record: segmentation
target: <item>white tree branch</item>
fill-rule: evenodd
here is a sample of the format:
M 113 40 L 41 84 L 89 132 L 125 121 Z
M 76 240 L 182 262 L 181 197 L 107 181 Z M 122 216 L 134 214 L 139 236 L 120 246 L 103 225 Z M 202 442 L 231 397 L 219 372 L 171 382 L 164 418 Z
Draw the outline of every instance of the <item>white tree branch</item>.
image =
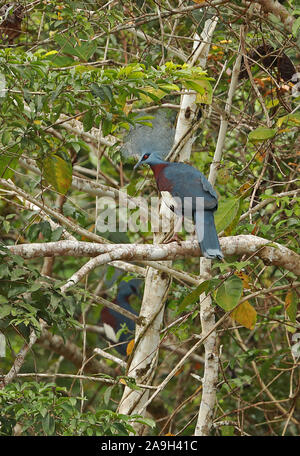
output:
M 211 296 L 203 293 L 200 298 L 200 315 L 202 331 L 202 335 L 211 334 L 204 342 L 205 354 L 205 358 L 203 382 L 203 389 L 198 418 L 195 430 L 195 435 L 209 435 L 212 423 L 213 412 L 216 400 L 216 387 L 218 379 L 219 357 L 217 343 L 217 332 L 211 330 L 215 325 L 215 314 L 212 302 Z M 219 165 L 221 160 L 224 147 L 229 118 L 232 106 L 233 96 L 237 85 L 241 62 L 241 54 L 239 51 L 234 65 L 224 112 L 221 116 L 220 128 L 216 147 L 212 163 L 211 163 L 208 181 L 214 186 L 216 179 Z M 204 258 L 200 258 L 200 274 L 202 281 L 211 279 L 211 260 Z
M 188 257 L 201 257 L 201 252 L 197 241 L 184 241 L 179 244 L 176 241 L 168 244 L 102 244 L 89 242 L 73 241 L 66 240 L 46 243 L 37 243 L 8 246 L 6 247 L 13 253 L 28 259 L 38 257 L 55 256 L 98 257 L 97 261 L 92 265 L 95 267 L 108 262 L 121 259 L 129 261 L 147 260 L 148 261 L 160 261 L 182 259 Z M 225 257 L 231 256 L 254 255 L 260 258 L 268 265 L 272 265 L 284 268 L 298 276 L 300 275 L 300 257 L 297 253 L 282 245 L 254 235 L 239 235 L 237 236 L 230 236 L 220 239 L 220 244 Z

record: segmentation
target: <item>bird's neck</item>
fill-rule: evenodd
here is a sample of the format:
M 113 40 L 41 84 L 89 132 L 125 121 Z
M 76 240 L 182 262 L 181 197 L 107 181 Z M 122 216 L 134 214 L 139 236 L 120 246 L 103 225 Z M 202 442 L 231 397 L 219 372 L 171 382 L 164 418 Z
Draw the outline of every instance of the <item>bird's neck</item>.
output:
M 131 295 L 120 293 L 117 296 L 117 302 L 125 304 L 123 303 L 127 302 L 125 303 L 129 304 L 129 296 Z

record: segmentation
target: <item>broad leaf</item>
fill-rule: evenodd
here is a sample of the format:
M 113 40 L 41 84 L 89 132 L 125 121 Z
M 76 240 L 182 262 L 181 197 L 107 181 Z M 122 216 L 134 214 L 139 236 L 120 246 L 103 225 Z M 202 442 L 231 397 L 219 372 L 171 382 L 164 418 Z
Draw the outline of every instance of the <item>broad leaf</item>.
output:
M 244 301 L 232 312 L 231 317 L 233 319 L 238 323 L 247 328 L 253 330 L 256 322 L 257 313 L 253 306 L 247 301 Z
M 213 92 L 212 87 L 209 81 L 207 80 L 200 80 L 196 82 L 203 88 L 204 92 L 202 93 L 198 93 L 196 97 L 196 101 L 197 103 L 206 104 L 212 104 L 212 96 Z
M 269 128 L 263 127 L 259 127 L 249 133 L 248 137 L 251 142 L 260 142 L 269 139 L 273 138 L 276 135 L 277 131 L 277 130 Z
M 294 323 L 296 322 L 297 313 L 298 309 L 298 298 L 297 294 L 294 290 L 290 290 L 287 294 L 285 300 L 285 309 L 288 317 L 291 322 Z M 294 333 L 296 332 L 296 328 L 293 326 L 287 325 L 286 327 L 289 332 Z
M 226 229 L 230 225 L 232 224 L 238 212 L 240 203 L 240 198 L 228 198 L 220 202 L 218 209 L 215 215 L 215 221 L 217 232 L 220 232 Z
M 287 294 L 285 300 L 285 309 L 289 318 L 292 322 L 296 321 L 297 312 L 298 308 L 298 299 L 297 294 L 294 290 L 290 290 Z
M 215 299 L 218 305 L 226 311 L 229 311 L 235 307 L 238 303 L 241 297 L 243 289 L 243 284 L 241 279 L 235 275 L 233 275 L 226 280 L 218 289 L 216 294 Z
M 66 194 L 71 184 L 72 180 L 72 167 L 71 163 L 64 160 L 60 157 L 56 155 L 46 157 L 43 161 L 42 165 L 43 164 L 42 168 L 43 176 L 49 184 L 53 185 L 53 186 L 59 193 Z
M 19 157 L 14 156 L 10 154 L 5 155 L 5 152 L 3 155 L 3 152 L 0 156 L 0 178 L 8 179 L 13 177 L 15 171 L 14 171 L 17 166 L 19 159 Z
M 186 296 L 185 297 L 178 308 L 178 313 L 181 313 L 186 307 L 195 303 L 203 292 L 207 292 L 210 288 L 212 280 L 206 280 L 199 285 L 190 293 Z
M 90 109 L 84 114 L 83 119 L 83 127 L 85 132 L 88 132 L 93 127 L 94 119 L 94 114 L 92 110 Z
M 224 232 L 226 236 L 227 236 L 231 235 L 234 231 L 239 222 L 242 213 L 243 203 L 243 199 L 242 197 L 238 199 L 238 204 L 236 213 L 231 222 L 225 229 Z

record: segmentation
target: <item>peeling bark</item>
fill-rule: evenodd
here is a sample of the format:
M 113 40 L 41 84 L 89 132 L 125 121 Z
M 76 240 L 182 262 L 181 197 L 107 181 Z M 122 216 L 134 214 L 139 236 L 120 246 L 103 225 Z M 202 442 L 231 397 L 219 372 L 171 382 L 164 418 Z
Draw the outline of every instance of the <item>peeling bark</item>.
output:
M 157 271 L 150 267 L 146 277 L 144 295 L 140 312 L 140 317 L 142 317 L 143 324 L 137 324 L 136 329 L 134 351 L 129 364 L 127 375 L 134 378 L 140 383 L 151 385 L 154 376 L 158 358 L 158 349 L 160 341 L 160 331 L 164 310 L 165 301 L 170 282 L 170 279 L 168 275 Z M 149 390 L 133 390 L 126 387 L 119 405 L 118 413 L 129 414 L 138 413 L 147 401 L 149 397 Z M 143 434 L 143 426 L 134 426 L 139 434 Z
M 205 355 L 204 374 L 202 384 L 202 395 L 197 423 L 195 430 L 195 435 L 204 436 L 209 436 L 212 425 L 213 413 L 216 401 L 216 387 L 218 379 L 219 358 L 218 351 L 217 335 L 216 330 L 212 331 L 215 325 L 215 311 L 212 302 L 211 296 L 204 293 L 200 296 L 200 315 L 202 335 L 211 334 L 204 342 Z M 234 92 L 237 84 L 241 63 L 241 54 L 239 54 L 234 65 L 224 113 L 221 117 L 218 139 L 213 159 L 210 167 L 210 171 L 208 181 L 214 186 L 223 151 L 228 124 L 228 119 L 230 114 Z M 205 258 L 200 258 L 200 274 L 202 282 L 211 278 L 211 269 L 212 261 Z

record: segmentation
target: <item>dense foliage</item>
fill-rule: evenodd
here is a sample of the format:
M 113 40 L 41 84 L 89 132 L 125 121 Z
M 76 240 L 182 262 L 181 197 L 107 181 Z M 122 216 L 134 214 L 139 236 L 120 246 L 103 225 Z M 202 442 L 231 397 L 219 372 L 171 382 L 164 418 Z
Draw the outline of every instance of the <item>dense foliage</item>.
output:
M 224 236 L 255 235 L 280 244 L 299 254 L 300 211 L 299 172 L 300 77 L 296 75 L 299 64 L 300 11 L 293 0 L 281 2 L 291 22 L 284 22 L 279 13 L 263 9 L 263 2 L 215 1 L 210 2 L 173 0 L 149 1 L 38 1 L 9 4 L 3 4 L 0 49 L 0 344 L 7 349 L 0 359 L 0 374 L 4 383 L 0 393 L 0 435 L 127 435 L 135 431 L 131 423 L 142 422 L 149 435 L 170 434 L 192 435 L 201 397 L 199 378 L 203 376 L 203 353 L 201 349 L 189 359 L 147 408 L 151 419 L 117 413 L 124 384 L 134 389 L 139 388 L 124 369 L 112 361 L 94 357 L 93 348 L 109 345 L 97 332 L 103 298 L 114 301 L 119 282 L 139 274 L 125 270 L 116 280 L 114 265 L 104 265 L 92 270 L 85 278 L 65 292 L 60 289 L 66 281 L 88 261 L 86 257 L 62 256 L 26 259 L 7 250 L 12 245 L 57 242 L 64 239 L 116 243 L 153 243 L 153 234 L 149 223 L 148 231 L 97 232 L 95 222 L 99 214 L 99 197 L 122 191 L 133 198 L 157 196 L 155 182 L 146 168 L 134 173 L 132 169 L 136 159 L 121 154 L 123 135 L 135 124 L 151 125 L 151 115 L 159 106 L 177 112 L 185 89 L 196 92 L 199 113 L 190 162 L 207 176 L 217 143 L 220 123 L 224 112 L 233 67 L 239 52 L 249 57 L 244 60 L 234 97 L 223 154 L 215 187 L 219 196 L 219 209 L 216 215 L 217 230 Z M 217 319 L 242 301 L 238 310 L 218 328 L 220 367 L 212 432 L 217 435 L 298 435 L 300 428 L 299 399 L 299 281 L 293 271 L 264 262 L 258 255 L 228 256 L 225 262 L 213 262 L 213 279 L 199 287 L 183 280 L 173 280 L 168 295 L 161 346 L 154 384 L 159 385 L 194 342 L 194 335 L 202 333 L 199 322 L 199 296 L 204 290 L 212 295 Z M 205 69 L 192 64 L 194 33 L 201 34 L 205 21 L 215 15 L 218 19 Z M 172 267 L 195 278 L 199 275 L 199 258 L 187 258 L 173 262 Z M 131 304 L 138 312 L 141 298 L 135 297 Z M 82 189 L 74 178 L 85 178 L 86 186 Z

